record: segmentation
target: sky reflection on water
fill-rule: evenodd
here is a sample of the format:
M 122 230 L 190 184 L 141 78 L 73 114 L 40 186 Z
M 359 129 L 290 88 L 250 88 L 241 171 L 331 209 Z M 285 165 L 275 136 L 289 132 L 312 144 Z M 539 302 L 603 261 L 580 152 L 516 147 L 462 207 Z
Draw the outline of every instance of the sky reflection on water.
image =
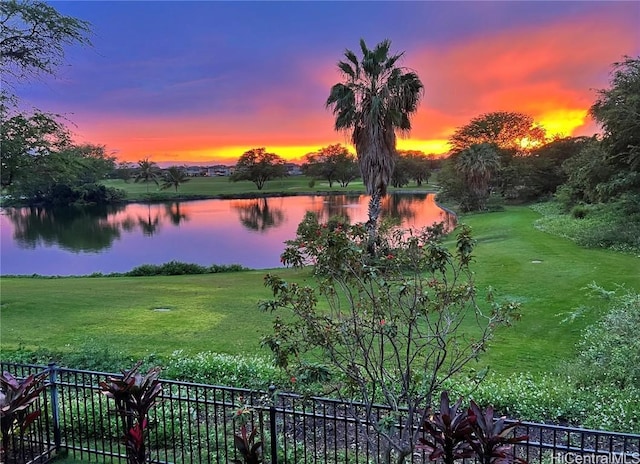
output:
M 160 264 L 173 260 L 204 265 L 240 264 L 247 267 L 261 269 L 281 267 L 280 257 L 285 241 L 294 238 L 297 226 L 307 211 L 315 211 L 323 221 L 336 214 L 347 215 L 352 222 L 362 222 L 367 220 L 368 195 L 319 196 L 305 196 L 226 200 L 206 200 L 157 204 L 131 204 L 112 207 L 53 210 L 33 208 L 4 208 L 0 217 L 0 274 L 83 275 L 95 273 L 125 272 L 143 264 Z M 384 199 L 382 216 L 400 219 L 406 228 L 419 228 L 445 220 L 452 224 L 453 218 L 437 206 L 433 194 L 392 194 Z

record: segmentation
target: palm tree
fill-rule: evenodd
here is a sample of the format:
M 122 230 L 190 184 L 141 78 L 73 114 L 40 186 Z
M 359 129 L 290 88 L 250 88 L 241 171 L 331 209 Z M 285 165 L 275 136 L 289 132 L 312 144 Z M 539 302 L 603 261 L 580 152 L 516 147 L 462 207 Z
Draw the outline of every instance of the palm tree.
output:
M 456 165 L 456 169 L 464 180 L 469 190 L 470 196 L 469 204 L 465 206 L 471 210 L 481 210 L 486 208 L 486 201 L 489 195 L 489 184 L 492 175 L 498 168 L 500 164 L 499 157 L 493 145 L 486 143 L 473 145 L 457 154 Z
M 423 85 L 416 73 L 395 65 L 404 54 L 389 55 L 391 41 L 385 40 L 370 50 L 361 38 L 360 43 L 362 54 L 361 60 L 350 50 L 345 50 L 346 61 L 339 61 L 338 66 L 345 80 L 333 86 L 325 106 L 331 108 L 335 118 L 335 129 L 339 131 L 349 131 L 356 151 L 364 184 L 370 197 L 367 225 L 370 251 L 374 252 L 381 198 L 385 195 L 394 167 L 396 148 L 396 130 L 407 134 L 411 128 L 410 118 L 417 110 L 418 104 L 423 92 Z
M 144 158 L 138 162 L 138 169 L 136 174 L 134 182 L 137 183 L 140 181 L 142 181 L 147 184 L 147 194 L 148 192 L 148 182 L 153 181 L 157 185 L 159 184 L 158 179 L 159 174 L 160 176 L 160 170 L 155 162 L 150 161 L 149 158 Z
M 161 189 L 167 189 L 171 187 L 175 187 L 175 191 L 177 192 L 180 185 L 187 182 L 191 180 L 186 173 L 183 168 L 176 166 L 171 166 L 166 170 L 163 185 L 162 183 Z

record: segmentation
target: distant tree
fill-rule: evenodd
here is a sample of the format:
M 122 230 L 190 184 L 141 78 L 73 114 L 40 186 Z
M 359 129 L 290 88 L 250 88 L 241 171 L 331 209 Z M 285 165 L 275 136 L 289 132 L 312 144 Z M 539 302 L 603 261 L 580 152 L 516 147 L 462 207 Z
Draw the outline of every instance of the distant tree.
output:
M 406 133 L 411 129 L 410 117 L 416 112 L 423 90 L 423 85 L 416 73 L 396 65 L 405 53 L 390 54 L 391 41 L 385 40 L 370 50 L 362 39 L 360 45 L 362 56 L 361 60 L 350 50 L 345 50 L 346 61 L 339 61 L 338 67 L 342 73 L 344 81 L 333 86 L 325 105 L 331 109 L 335 117 L 335 129 L 339 131 L 349 131 L 356 151 L 364 184 L 367 192 L 371 196 L 369 204 L 369 218 L 367 224 L 369 235 L 369 251 L 374 252 L 381 198 L 385 195 L 393 172 L 396 149 L 396 130 Z
M 590 113 L 602 127 L 603 131 L 602 148 L 603 148 L 602 169 L 609 172 L 608 177 L 597 185 L 597 197 L 603 201 L 615 200 L 623 196 L 640 198 L 640 56 L 636 57 L 625 57 L 624 61 L 613 64 L 613 70 L 610 88 L 598 91 L 598 98 L 591 108 Z
M 137 173 L 135 173 L 134 182 L 137 183 L 141 181 L 147 185 L 147 193 L 148 191 L 148 182 L 153 181 L 156 185 L 160 185 L 158 179 L 161 173 L 160 169 L 155 162 L 150 161 L 148 157 L 138 161 Z
M 119 162 L 112 173 L 112 178 L 121 179 L 127 184 L 134 176 L 135 169 L 136 169 L 134 164 L 129 162 Z
M 262 190 L 267 181 L 277 178 L 284 177 L 288 174 L 285 164 L 285 160 L 276 154 L 266 152 L 265 148 L 255 148 L 244 153 L 239 159 L 236 165 L 234 172 L 229 179 L 234 182 L 245 180 L 252 181 L 257 186 L 258 190 Z
M 350 153 L 346 146 L 338 144 L 326 146 L 315 152 L 306 154 L 302 166 L 302 171 L 305 175 L 321 179 L 325 179 L 329 184 L 329 188 L 333 188 L 333 183 L 339 180 L 340 174 L 347 172 L 355 165 L 357 168 L 356 157 Z
M 400 158 L 405 160 L 409 178 L 414 180 L 419 188 L 423 182 L 428 182 L 431 174 L 431 167 L 432 161 L 422 151 L 414 150 L 399 150 L 398 154 Z
M 342 188 L 347 187 L 349 183 L 353 181 L 361 176 L 359 167 L 354 157 L 351 159 L 339 164 L 337 172 L 337 180 Z
M 501 149 L 512 150 L 517 153 L 524 153 L 545 142 L 546 138 L 545 131 L 542 127 L 535 123 L 532 117 L 525 114 L 514 112 L 494 112 L 483 114 L 474 118 L 467 124 L 457 129 L 449 139 L 453 152 L 459 152 L 472 146 L 487 143 L 492 144 Z
M 456 166 L 456 170 L 462 178 L 467 188 L 468 195 L 466 204 L 463 206 L 465 210 L 484 210 L 486 207 L 486 201 L 489 195 L 489 184 L 492 175 L 496 172 L 500 165 L 498 155 L 495 147 L 486 143 L 477 145 L 473 145 L 459 153 L 455 160 Z
M 396 188 L 404 187 L 409 184 L 411 177 L 411 163 L 409 159 L 403 156 L 398 153 L 395 163 L 393 172 L 391 178 L 391 185 Z
M 577 155 L 586 144 L 590 143 L 591 139 L 587 137 L 566 137 L 556 139 L 532 150 L 529 156 L 523 157 L 512 157 L 506 161 L 503 157 L 501 168 L 496 176 L 496 181 L 499 191 L 505 198 L 526 201 L 531 201 L 549 196 L 555 193 L 558 187 L 564 184 L 568 179 L 568 172 L 562 167 L 565 161 Z
M 302 167 L 304 173 L 309 176 L 327 180 L 331 189 L 335 181 L 350 182 L 354 173 L 359 174 L 357 167 L 356 158 L 353 154 L 349 153 L 348 149 L 340 144 L 326 146 L 315 152 L 305 155 Z
M 0 3 L 0 61 L 2 82 L 9 76 L 20 79 L 42 73 L 53 74 L 56 68 L 63 62 L 65 46 L 76 43 L 89 44 L 87 36 L 90 32 L 90 24 L 85 21 L 62 15 L 46 2 L 27 0 L 23 1 L 5 0 Z
M 165 171 L 164 176 L 163 184 L 161 185 L 161 189 L 166 189 L 174 187 L 177 194 L 179 186 L 191 180 L 187 175 L 184 168 L 176 166 L 171 166 Z

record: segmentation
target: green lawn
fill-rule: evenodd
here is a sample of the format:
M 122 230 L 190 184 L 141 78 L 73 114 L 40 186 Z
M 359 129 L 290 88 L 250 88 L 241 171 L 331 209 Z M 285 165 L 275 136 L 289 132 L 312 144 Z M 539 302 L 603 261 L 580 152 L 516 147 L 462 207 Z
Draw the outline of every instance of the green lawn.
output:
M 231 182 L 228 177 L 194 177 L 179 187 L 177 192 L 173 189 L 161 190 L 159 186 L 152 182 L 146 183 L 142 182 L 136 183 L 132 181 L 126 182 L 119 180 L 107 180 L 102 183 L 106 185 L 124 190 L 127 194 L 127 200 L 138 201 L 149 199 L 167 199 L 203 197 L 229 196 L 242 196 L 268 194 L 301 194 L 363 192 L 365 188 L 360 179 L 350 182 L 347 187 L 342 187 L 335 181 L 331 188 L 326 180 L 316 180 L 311 188 L 310 184 L 311 178 L 304 176 L 292 176 L 268 181 L 262 190 L 258 190 L 253 182 L 245 181 Z M 390 188 L 390 191 L 412 190 L 418 188 L 414 182 L 402 189 Z M 423 184 L 419 190 L 435 190 L 434 184 Z
M 228 177 L 194 177 L 179 187 L 177 193 L 174 188 L 163 190 L 153 182 L 146 183 L 142 182 L 137 183 L 130 181 L 126 183 L 121 180 L 110 180 L 104 181 L 105 185 L 126 190 L 128 200 L 141 200 L 149 198 L 186 198 L 194 196 L 221 196 L 271 194 L 288 194 L 307 193 L 364 191 L 362 180 L 353 181 L 345 189 L 335 182 L 330 189 L 328 182 L 317 180 L 313 187 L 309 187 L 310 178 L 303 176 L 292 176 L 268 181 L 262 190 L 258 190 L 254 183 L 246 181 L 231 182 Z
M 266 270 L 245 272 L 190 276 L 122 278 L 67 278 L 63 279 L 3 278 L 0 299 L 0 350 L 13 350 L 22 345 L 30 349 L 73 350 L 89 342 L 95 346 L 106 346 L 138 356 L 154 353 L 166 355 L 179 348 L 188 352 L 209 351 L 251 354 L 268 354 L 259 347 L 260 336 L 270 330 L 273 315 L 259 312 L 256 301 L 271 296 L 262 283 Z M 594 281 L 610 289 L 618 283 L 640 290 L 640 261 L 637 257 L 604 250 L 583 249 L 571 242 L 536 230 L 533 226 L 538 214 L 526 207 L 512 207 L 503 212 L 464 217 L 462 221 L 471 226 L 478 241 L 474 268 L 479 288 L 494 287 L 500 297 L 514 298 L 522 302 L 522 319 L 513 327 L 501 331 L 484 359 L 498 372 L 507 373 L 523 371 L 541 372 L 551 370 L 571 355 L 581 329 L 599 316 L 597 310 L 574 324 L 562 324 L 559 314 L 596 301 L 587 299 L 583 287 Z M 308 280 L 308 272 L 280 269 L 278 273 L 288 279 Z

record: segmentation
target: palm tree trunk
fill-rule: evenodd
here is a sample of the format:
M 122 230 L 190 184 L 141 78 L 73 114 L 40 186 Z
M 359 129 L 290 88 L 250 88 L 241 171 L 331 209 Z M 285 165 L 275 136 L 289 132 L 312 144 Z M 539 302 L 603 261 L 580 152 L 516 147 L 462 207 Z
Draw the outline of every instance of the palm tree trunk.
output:
M 367 248 L 370 255 L 373 256 L 376 254 L 376 247 L 378 236 L 378 220 L 381 208 L 381 200 L 382 196 L 381 191 L 378 187 L 370 197 L 368 209 L 368 220 L 366 224 L 366 228 L 368 235 L 368 243 Z

